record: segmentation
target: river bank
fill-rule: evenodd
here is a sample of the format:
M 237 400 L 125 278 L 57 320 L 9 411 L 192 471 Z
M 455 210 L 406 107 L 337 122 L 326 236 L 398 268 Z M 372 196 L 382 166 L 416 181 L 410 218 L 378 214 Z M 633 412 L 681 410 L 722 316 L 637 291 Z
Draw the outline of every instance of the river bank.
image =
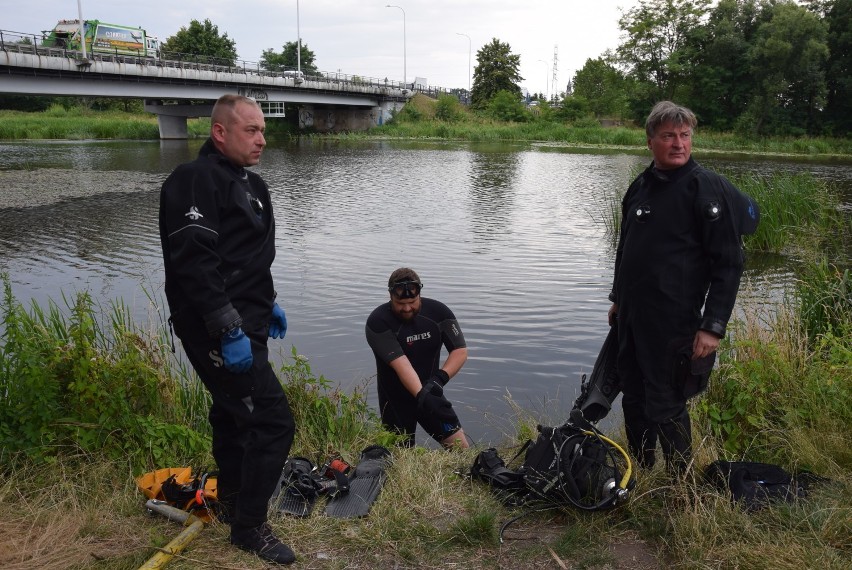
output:
M 501 504 L 484 486 L 458 476 L 471 466 L 476 451 L 449 453 L 425 448 L 395 449 L 390 478 L 368 518 L 337 522 L 317 511 L 305 520 L 273 516 L 272 525 L 298 553 L 297 568 L 557 568 L 812 568 L 845 569 L 852 554 L 852 461 L 848 441 L 852 419 L 849 275 L 826 262 L 815 264 L 817 272 L 798 271 L 788 299 L 742 306 L 744 318 L 732 326 L 709 391 L 692 402 L 696 459 L 687 481 L 673 483 L 662 468 L 639 472 L 628 501 L 614 510 L 589 513 L 566 507 L 530 514 L 513 524 L 499 543 L 500 526 L 525 511 Z M 498 364 L 479 373 L 499 396 L 513 399 L 498 421 L 505 438 L 495 444 L 508 460 L 546 419 L 530 398 L 518 395 L 536 381 L 539 356 L 517 365 L 536 345 L 549 342 L 560 359 L 576 349 L 580 341 L 552 341 L 566 320 L 575 331 L 583 319 L 564 311 L 593 304 L 568 297 L 591 277 L 589 255 L 574 273 L 557 273 L 541 286 L 523 288 L 579 248 L 585 233 L 600 234 L 586 216 L 565 222 L 611 187 L 623 188 L 628 167 L 605 156 L 598 163 L 570 153 L 497 151 L 468 153 L 453 147 L 432 154 L 412 148 L 426 145 L 341 144 L 324 136 L 323 143 L 291 149 L 270 145 L 261 167 L 279 191 L 283 238 L 279 260 L 290 249 L 310 262 L 304 271 L 322 279 L 285 281 L 302 270 L 292 257 L 282 265 L 292 340 L 318 314 L 335 323 L 334 350 L 350 361 L 364 354 L 362 307 L 345 305 L 352 298 L 371 300 L 376 288 L 367 277 L 377 254 L 344 273 L 340 242 L 353 240 L 364 251 L 372 226 L 403 220 L 379 241 L 409 253 L 426 249 L 410 229 L 410 219 L 425 220 L 417 229 L 432 235 L 450 225 L 460 229 L 459 211 L 472 218 L 465 238 L 474 244 L 472 256 L 429 279 L 429 291 L 460 292 L 450 305 L 464 308 L 466 331 L 482 334 L 466 373 L 490 359 Z M 0 528 L 5 546 L 0 553 L 0 568 L 135 569 L 180 531 L 178 525 L 147 515 L 132 477 L 154 467 L 188 465 L 200 471 L 211 467 L 204 391 L 177 366 L 162 325 L 136 327 L 124 311 L 111 312 L 100 288 L 71 311 L 17 302 L 7 290 L 4 316 L 0 348 Z M 38 166 L 17 168 L 15 176 L 36 201 L 41 184 L 83 193 L 99 187 L 104 199 L 75 199 L 33 213 L 5 212 L 2 238 L 9 259 L 37 269 L 24 273 L 32 288 L 48 283 L 54 303 L 73 298 L 76 273 L 71 270 L 50 281 L 44 267 L 66 263 L 74 268 L 109 259 L 105 279 L 114 281 L 127 268 L 152 275 L 135 246 L 159 256 L 155 225 L 158 178 L 190 153 L 165 156 L 156 140 L 146 144 L 50 143 L 43 154 L 48 173 L 40 179 Z M 333 387 L 346 373 L 321 381 L 319 352 L 298 344 L 280 372 L 300 425 L 293 452 L 320 464 L 332 450 L 354 463 L 367 443 L 383 442 L 364 396 Z M 775 177 L 776 163 L 747 190 L 761 196 L 766 233 L 749 239 L 750 249 L 793 250 L 801 259 L 840 259 L 827 244 L 849 230 L 848 222 L 834 218 L 837 206 L 808 175 Z M 804 498 L 751 513 L 701 480 L 702 468 L 720 457 L 772 462 L 792 471 L 809 470 L 827 479 Z M 212 524 L 168 568 L 265 568 L 260 561 L 227 545 L 227 528 Z M 544 311 L 528 310 L 530 327 L 520 334 L 505 334 L 509 320 L 483 301 L 494 290 L 499 304 L 515 306 L 521 298 L 543 300 Z M 332 303 L 356 318 L 353 326 L 342 326 L 327 295 L 338 294 L 342 282 L 348 291 Z M 567 244 L 552 257 L 523 267 L 550 240 Z M 314 294 L 322 301 L 321 309 L 297 310 L 297 298 Z M 466 389 L 455 394 L 472 398 L 479 416 L 486 391 Z M 5 155 L 25 164 L 38 143 Z M 527 238 L 505 250 L 494 247 L 511 234 Z M 379 224 L 354 206 L 364 204 L 380 212 Z M 571 178 L 595 171 L 619 175 L 609 179 Z M 340 152 L 311 156 L 310 146 L 329 146 Z M 156 165 L 158 174 L 132 171 L 133 165 Z M 432 267 L 448 266 L 448 252 L 441 251 Z M 561 359 L 555 365 L 573 373 L 580 367 Z M 511 384 L 498 374 L 510 370 L 521 380 Z M 517 347 L 508 344 L 510 335 L 532 341 Z M 623 445 L 624 437 L 617 427 L 605 431 Z M 640 162 L 639 157 L 619 152 L 615 160 Z M 133 232 L 129 212 L 146 222 Z M 364 166 L 341 185 L 342 172 Z M 71 172 L 84 169 L 90 188 Z M 380 210 L 399 201 L 405 212 Z M 69 246 L 51 258 L 55 242 Z M 435 170 L 419 169 L 431 155 Z M 310 246 L 329 241 L 329 253 Z M 475 327 L 499 333 L 493 341 Z M 348 351 L 343 337 L 358 337 Z M 43 242 L 30 238 L 46 227 Z M 544 296 L 559 283 L 555 300 Z M 328 214 L 322 207 L 324 199 L 335 206 Z M 505 278 L 493 266 L 510 268 Z M 572 395 L 559 394 L 569 407 Z M 456 179 L 440 178 L 452 169 Z
M 499 141 L 528 141 L 580 146 L 588 148 L 625 148 L 641 150 L 646 148 L 644 129 L 637 126 L 602 126 L 595 119 L 585 119 L 572 123 L 559 121 L 546 114 L 529 114 L 529 120 L 522 122 L 500 122 L 471 112 L 460 105 L 444 120 L 438 108 L 438 102 L 419 94 L 408 102 L 402 111 L 388 123 L 365 132 L 326 134 L 296 131 L 289 120 L 268 119 L 267 124 L 267 137 L 270 141 L 291 139 L 300 136 L 315 136 L 332 139 L 400 139 L 455 140 L 476 142 Z M 33 113 L 17 111 L 0 110 L 0 140 L 157 140 L 159 136 L 156 117 L 148 113 L 111 111 L 96 111 L 78 106 L 66 107 L 54 105 L 46 111 Z M 816 158 L 830 160 L 852 160 L 852 140 L 823 137 L 756 138 L 732 133 L 718 133 L 702 130 L 699 125 L 694 140 L 695 151 Z M 187 120 L 189 138 L 205 138 L 209 130 L 209 117 Z

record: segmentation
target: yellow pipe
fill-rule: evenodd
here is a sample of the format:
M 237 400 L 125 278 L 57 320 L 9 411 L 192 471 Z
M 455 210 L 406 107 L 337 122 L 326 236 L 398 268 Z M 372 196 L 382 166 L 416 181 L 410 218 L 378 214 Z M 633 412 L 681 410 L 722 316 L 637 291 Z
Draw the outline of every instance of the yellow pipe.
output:
M 618 451 L 619 451 L 624 458 L 627 466 L 625 472 L 619 485 L 620 489 L 626 489 L 632 474 L 632 463 L 629 456 L 625 450 L 615 442 L 605 436 L 589 431 L 583 430 L 583 433 L 590 436 L 599 437 L 603 440 L 608 443 Z
M 139 570 L 153 570 L 163 568 L 174 556 L 182 550 L 200 533 L 204 526 L 204 521 L 186 512 L 171 506 L 161 501 L 150 500 L 146 503 L 146 507 L 155 512 L 162 514 L 171 520 L 175 520 L 188 526 L 177 536 L 139 568 Z

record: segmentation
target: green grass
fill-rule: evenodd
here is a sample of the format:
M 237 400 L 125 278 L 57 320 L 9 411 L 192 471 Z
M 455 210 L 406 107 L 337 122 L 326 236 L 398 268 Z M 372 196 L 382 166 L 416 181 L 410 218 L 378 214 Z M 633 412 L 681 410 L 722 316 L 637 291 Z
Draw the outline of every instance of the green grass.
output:
M 40 113 L 0 110 L 0 140 L 52 139 L 69 140 L 112 139 L 141 140 L 155 140 L 159 138 L 159 133 L 156 115 L 145 113 L 128 113 L 117 111 L 94 111 L 79 107 L 66 108 L 59 105 L 53 105 L 49 110 Z M 189 119 L 187 124 L 190 138 L 206 137 L 209 130 L 209 119 Z

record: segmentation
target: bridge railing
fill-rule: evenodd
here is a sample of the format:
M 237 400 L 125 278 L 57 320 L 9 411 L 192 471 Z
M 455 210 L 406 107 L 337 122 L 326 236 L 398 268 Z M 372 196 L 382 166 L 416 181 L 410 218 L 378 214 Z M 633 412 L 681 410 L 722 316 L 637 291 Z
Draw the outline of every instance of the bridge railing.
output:
M 287 67 L 273 70 L 264 68 L 260 62 L 221 59 L 202 55 L 173 52 L 162 52 L 154 56 L 147 55 L 143 52 L 133 55 L 106 52 L 100 49 L 92 53 L 86 53 L 87 60 L 142 65 L 149 65 L 225 73 L 234 73 L 262 77 L 282 77 L 295 78 L 298 84 L 304 82 L 311 82 L 315 85 L 324 83 L 334 86 L 335 90 L 348 86 L 381 87 L 422 93 L 433 98 L 443 94 L 456 93 L 460 90 L 451 90 L 440 87 L 430 87 L 414 83 L 406 83 L 385 78 L 378 78 L 334 72 L 312 71 L 306 72 Z M 51 57 L 69 58 L 82 62 L 82 52 L 64 47 L 43 45 L 46 35 L 0 30 L 0 47 L 3 51 Z

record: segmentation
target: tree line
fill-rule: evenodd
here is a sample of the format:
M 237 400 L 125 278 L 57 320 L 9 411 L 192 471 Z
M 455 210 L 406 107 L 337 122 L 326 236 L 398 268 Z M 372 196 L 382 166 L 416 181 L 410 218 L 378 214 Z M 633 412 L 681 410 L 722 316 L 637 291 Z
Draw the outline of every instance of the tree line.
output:
M 610 118 L 642 122 L 649 109 L 659 100 L 669 99 L 692 108 L 706 128 L 759 136 L 848 136 L 852 130 L 852 0 L 670 0 L 640 0 L 639 4 L 623 13 L 618 23 L 624 39 L 617 48 L 585 62 L 555 101 L 561 111 L 555 116 L 567 120 L 585 117 Z M 520 56 L 512 53 L 511 46 L 495 38 L 478 50 L 471 94 L 460 88 L 452 93 L 469 100 L 475 110 L 497 109 L 497 114 L 508 120 L 522 120 L 526 116 L 521 101 Z M 204 55 L 235 66 L 237 55 L 235 42 L 209 20 L 193 20 L 163 43 L 162 52 Z M 261 69 L 278 72 L 300 68 L 307 75 L 318 74 L 315 55 L 306 44 L 289 41 L 279 53 L 272 48 L 264 50 L 258 64 Z M 9 107 L 10 98 L 3 97 L 0 106 Z
M 710 0 L 642 0 L 637 6 L 624 13 L 618 24 L 626 38 L 616 50 L 587 61 L 573 79 L 573 90 L 567 97 L 574 98 L 596 115 L 641 120 L 656 100 L 673 99 L 697 112 L 703 125 L 713 129 L 765 136 L 812 135 L 847 136 L 852 130 L 852 49 L 852 0 L 721 0 L 713 6 Z

